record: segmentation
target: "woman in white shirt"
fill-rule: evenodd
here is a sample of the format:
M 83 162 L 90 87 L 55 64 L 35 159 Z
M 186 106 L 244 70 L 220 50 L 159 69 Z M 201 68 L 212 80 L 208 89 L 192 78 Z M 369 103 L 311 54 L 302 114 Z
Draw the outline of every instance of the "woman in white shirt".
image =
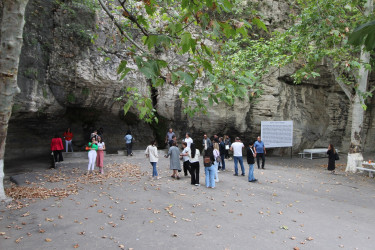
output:
M 98 147 L 96 160 L 96 164 L 99 169 L 101 174 L 104 174 L 103 168 L 104 152 L 105 148 L 105 144 L 102 140 L 101 136 L 97 136 L 98 140 L 98 144 L 97 142 Z
M 213 166 L 214 164 L 215 172 L 215 182 L 219 182 L 218 171 L 218 166 L 219 162 L 217 160 L 220 155 L 219 148 L 219 144 L 216 142 L 214 142 L 213 145 L 213 153 L 215 160 Z
M 156 168 L 158 160 L 158 153 L 156 145 L 156 141 L 154 139 L 148 147 L 147 147 L 145 152 L 146 156 L 147 157 L 148 157 L 153 168 L 152 177 L 158 179 L 160 179 L 160 177 L 158 177 L 157 168 Z
M 195 144 L 193 143 L 191 144 L 189 162 L 190 162 L 190 166 L 191 172 L 190 170 L 191 178 L 191 184 L 197 186 L 199 186 L 199 177 L 200 167 L 199 160 L 200 152 L 199 150 L 195 148 Z

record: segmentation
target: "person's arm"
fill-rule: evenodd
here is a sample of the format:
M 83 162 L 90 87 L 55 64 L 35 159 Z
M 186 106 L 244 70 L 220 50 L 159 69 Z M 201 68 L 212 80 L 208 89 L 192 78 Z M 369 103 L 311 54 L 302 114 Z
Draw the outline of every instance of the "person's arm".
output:
M 103 146 L 102 150 L 104 151 L 106 149 L 105 144 L 103 141 Z
M 257 154 L 256 147 L 255 143 L 254 146 L 253 146 L 255 154 Z

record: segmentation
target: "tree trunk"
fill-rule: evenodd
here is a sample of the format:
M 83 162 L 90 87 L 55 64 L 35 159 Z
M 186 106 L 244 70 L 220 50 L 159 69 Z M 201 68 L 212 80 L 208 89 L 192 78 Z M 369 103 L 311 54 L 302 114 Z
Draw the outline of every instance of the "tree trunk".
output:
M 348 154 L 346 171 L 349 171 L 355 173 L 357 169 L 355 167 L 361 167 L 363 159 L 362 152 L 362 134 L 364 115 L 365 109 L 361 106 L 364 102 L 363 97 L 357 93 L 365 93 L 367 89 L 368 77 L 368 70 L 365 69 L 364 64 L 368 64 L 370 60 L 370 53 L 365 50 L 365 46 L 361 46 L 361 51 L 360 58 L 361 62 L 361 66 L 358 73 L 358 88 L 355 95 L 354 100 L 352 111 L 352 119 L 351 138 L 351 142 Z M 365 7 L 365 16 L 369 16 L 373 11 L 373 0 L 367 0 Z
M 5 147 L 9 120 L 11 115 L 14 100 L 14 96 L 20 92 L 20 90 L 17 85 L 17 79 L 19 60 L 22 46 L 25 9 L 28 2 L 28 0 L 3 0 L 3 14 L 1 22 L 0 47 L 0 200 L 3 200 L 7 198 L 4 191 L 3 178 L 4 180 L 4 161 Z

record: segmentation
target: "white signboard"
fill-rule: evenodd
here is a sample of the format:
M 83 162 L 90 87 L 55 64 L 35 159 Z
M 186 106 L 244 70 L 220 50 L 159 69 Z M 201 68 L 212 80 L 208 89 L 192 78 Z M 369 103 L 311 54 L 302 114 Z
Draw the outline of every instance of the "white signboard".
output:
M 292 147 L 293 145 L 293 121 L 261 121 L 261 138 L 264 143 L 266 148 L 287 147 Z

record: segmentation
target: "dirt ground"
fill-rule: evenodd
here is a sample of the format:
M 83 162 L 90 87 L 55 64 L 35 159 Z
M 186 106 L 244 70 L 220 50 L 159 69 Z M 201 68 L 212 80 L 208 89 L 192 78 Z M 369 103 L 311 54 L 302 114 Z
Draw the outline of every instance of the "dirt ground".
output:
M 8 190 L 14 195 L 36 197 L 29 199 L 18 199 L 7 205 L 0 205 L 0 249 L 147 249 L 333 249 L 373 249 L 375 242 L 374 232 L 375 181 L 364 174 L 349 174 L 344 172 L 346 159 L 343 155 L 337 165 L 337 171 L 334 176 L 326 170 L 327 159 L 309 159 L 281 157 L 266 157 L 266 170 L 255 169 L 255 176 L 259 181 L 255 183 L 248 183 L 247 177 L 233 176 L 233 161 L 227 161 L 227 172 L 219 172 L 220 180 L 215 189 L 207 189 L 204 184 L 204 168 L 201 162 L 200 177 L 201 186 L 190 186 L 190 177 L 183 177 L 179 180 L 171 179 L 169 167 L 169 159 L 161 158 L 158 164 L 159 180 L 150 180 L 152 170 L 150 164 L 141 151 L 136 151 L 133 157 L 107 155 L 105 159 L 105 175 L 84 176 L 88 162 L 87 158 L 68 158 L 56 169 L 48 169 L 48 161 L 19 162 L 18 166 L 6 171 L 6 187 L 10 188 L 9 176 L 14 176 L 22 185 Z M 245 164 L 246 174 L 249 166 Z

